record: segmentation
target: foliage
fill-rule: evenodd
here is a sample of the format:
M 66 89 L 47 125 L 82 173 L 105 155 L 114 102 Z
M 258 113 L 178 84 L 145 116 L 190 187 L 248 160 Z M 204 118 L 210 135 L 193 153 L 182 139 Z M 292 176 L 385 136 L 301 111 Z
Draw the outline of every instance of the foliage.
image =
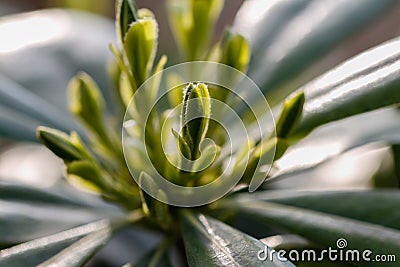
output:
M 114 96 L 113 103 L 88 74 L 81 72 L 72 79 L 68 87 L 69 109 L 85 130 L 76 129 L 71 118 L 61 120 L 59 112 L 31 93 L 0 76 L 0 105 L 28 115 L 27 124 L 11 122 L 9 118 L 0 114 L 0 132 L 4 137 L 20 139 L 29 138 L 20 132 L 36 125 L 31 121 L 47 124 L 36 129 L 40 142 L 62 159 L 66 168 L 66 179 L 75 186 L 93 192 L 112 205 L 87 203 L 85 199 L 65 192 L 46 192 L 39 189 L 0 183 L 0 243 L 7 247 L 0 251 L 0 266 L 80 266 L 86 263 L 121 229 L 135 229 L 139 226 L 157 233 L 161 238 L 159 245 L 130 266 L 292 266 L 303 263 L 274 258 L 261 261 L 256 255 L 267 246 L 259 240 L 264 232 L 273 235 L 292 233 L 306 238 L 308 245 L 317 250 L 335 246 L 338 239 L 348 240 L 348 249 L 371 250 L 375 254 L 392 254 L 400 261 L 400 214 L 397 208 L 400 195 L 396 189 L 384 190 L 313 192 L 271 190 L 270 183 L 315 168 L 329 159 L 323 158 L 309 166 L 298 165 L 290 169 L 278 169 L 279 162 L 292 148 L 302 144 L 317 128 L 332 127 L 351 117 L 358 123 L 368 117 L 371 123 L 365 134 L 345 144 L 339 153 L 370 143 L 379 142 L 392 146 L 395 169 L 398 180 L 400 130 L 398 105 L 400 101 L 400 39 L 396 38 L 360 54 L 305 84 L 306 70 L 337 45 L 392 8 L 399 8 L 395 0 L 373 1 L 270 1 L 255 0 L 244 2 L 233 25 L 213 48 L 210 43 L 212 30 L 224 4 L 223 0 L 168 0 L 168 8 L 170 23 L 181 54 L 188 61 L 217 61 L 246 73 L 259 85 L 277 120 L 266 120 L 259 126 L 247 108 L 222 86 L 195 80 L 189 83 L 181 83 L 168 94 L 168 105 L 179 108 L 179 130 L 169 129 L 179 153 L 172 155 L 164 155 L 162 126 L 172 124 L 165 113 L 150 112 L 147 119 L 141 112 L 159 93 L 160 80 L 155 79 L 167 65 L 167 56 L 157 56 L 158 32 L 157 20 L 151 11 L 137 8 L 133 0 L 118 0 L 116 8 L 117 43 L 109 46 L 114 56 L 110 73 L 114 86 L 108 94 Z M 168 204 L 168 192 L 160 188 L 143 160 L 143 153 L 147 153 L 161 175 L 176 184 L 189 187 L 201 186 L 217 181 L 228 158 L 223 152 L 228 143 L 223 130 L 209 118 L 217 112 L 213 99 L 229 104 L 243 119 L 246 128 L 261 127 L 268 135 L 251 137 L 234 152 L 235 168 L 244 167 L 239 184 L 220 200 L 198 207 L 179 207 Z M 125 109 L 136 125 L 127 133 L 138 140 L 145 140 L 146 146 L 130 151 L 135 162 L 125 157 L 120 131 L 124 126 L 121 115 Z M 263 172 L 259 163 L 266 157 L 271 159 L 271 172 Z M 130 163 L 141 171 L 135 182 L 129 168 Z M 355 266 L 376 266 L 378 262 L 352 261 Z M 152 76 L 154 82 L 140 95 L 141 88 Z M 262 101 L 249 93 L 249 98 L 257 107 Z M 389 121 L 377 130 L 373 123 L 378 120 Z M 232 84 L 241 85 L 240 80 L 232 78 Z M 197 162 L 187 167 L 185 159 Z M 342 266 L 340 262 L 329 262 L 334 266 Z M 396 262 L 388 262 L 386 266 L 396 266 Z M 306 30 L 294 31 L 299 25 Z M 140 99 L 131 100 L 139 92 Z M 214 145 L 205 145 L 210 138 Z M 46 208 L 55 214 L 45 213 Z

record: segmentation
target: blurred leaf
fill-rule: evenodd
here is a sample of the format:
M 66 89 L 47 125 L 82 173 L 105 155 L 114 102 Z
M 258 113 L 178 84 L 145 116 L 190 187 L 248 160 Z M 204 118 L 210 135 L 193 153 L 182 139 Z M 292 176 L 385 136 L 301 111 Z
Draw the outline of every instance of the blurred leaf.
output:
M 90 199 L 88 195 L 79 194 L 75 191 L 69 192 L 67 186 L 60 186 L 43 189 L 36 188 L 24 185 L 10 184 L 0 182 L 0 243 L 7 244 L 12 244 L 25 241 L 66 229 L 101 218 L 121 216 L 121 211 L 117 208 L 93 201 L 98 199 Z
M 0 106 L 3 110 L 4 107 L 13 112 L 17 116 L 13 119 L 18 119 L 19 116 L 24 116 L 23 120 L 33 120 L 24 126 L 18 126 L 21 124 L 16 121 L 10 124 L 16 127 L 15 131 L 22 127 L 29 130 L 28 134 L 40 124 L 47 125 L 61 129 L 74 129 L 76 126 L 67 114 L 59 110 L 36 95 L 15 83 L 15 82 L 0 74 Z M 6 132 L 10 133 L 6 136 L 13 137 L 14 133 L 17 137 L 22 135 L 20 133 L 8 130 Z M 6 122 L 10 119 L 4 118 L 3 121 Z M 7 125 L 5 125 L 0 128 L 7 127 Z M 30 128 L 34 125 L 36 126 L 32 129 Z
M 68 196 L 67 194 L 63 194 L 57 193 L 55 189 L 47 191 L 47 190 L 26 185 L 18 184 L 13 184 L 2 182 L 0 177 L 0 199 L 2 200 L 15 201 L 19 202 L 24 201 L 33 203 L 39 201 L 39 202 L 57 204 L 64 206 L 66 205 L 79 206 L 87 206 L 82 199 L 79 199 L 75 197 Z
M 348 245 L 345 249 L 358 249 L 360 252 L 367 249 L 372 251 L 373 255 L 382 254 L 394 254 L 397 259 L 400 255 L 400 231 L 378 225 L 320 212 L 312 211 L 306 209 L 258 201 L 244 201 L 242 202 L 234 202 L 227 204 L 234 210 L 239 211 L 240 216 L 251 216 L 268 225 L 272 225 L 307 238 L 312 241 L 325 246 L 334 247 L 339 238 L 347 239 Z M 358 265 L 369 266 L 376 266 L 376 262 L 359 262 Z M 388 262 L 386 266 L 397 266 L 396 262 Z M 392 214 L 386 214 L 382 216 L 389 216 Z
M 22 141 L 20 140 L 28 141 L 37 142 L 36 131 L 36 127 L 42 123 L 34 120 L 28 117 L 30 116 L 17 113 L 16 112 L 0 106 L 0 136 L 13 140 Z
M 400 143 L 400 114 L 398 110 L 394 108 L 386 108 L 346 118 L 345 119 L 324 125 L 316 129 L 303 139 L 296 144 L 290 147 L 284 156 L 275 163 L 278 168 L 267 182 L 286 178 L 310 171 L 315 170 L 325 162 L 333 160 L 343 153 L 367 144 L 379 142 L 385 144 Z M 307 157 L 303 156 L 306 152 Z
M 326 54 L 341 42 L 353 36 L 353 34 L 367 27 L 369 23 L 397 5 L 399 1 L 393 0 L 376 1 L 372 0 L 357 0 L 349 2 L 344 0 L 314 1 L 303 0 L 299 1 L 275 1 L 253 0 L 244 2 L 237 15 L 232 30 L 241 34 L 249 41 L 253 53 L 248 72 L 249 77 L 253 79 L 261 88 L 267 97 L 270 104 L 275 105 L 304 82 L 313 77 L 306 77 L 313 64 Z M 316 70 L 314 75 L 318 75 L 321 71 Z
M 117 31 L 119 35 L 122 44 L 125 40 L 126 33 L 128 32 L 130 25 L 134 22 L 138 20 L 137 11 L 134 0 L 118 0 L 116 4 L 116 19 Z
M 157 48 L 158 34 L 158 26 L 156 20 L 149 18 L 141 19 L 133 23 L 129 29 L 128 34 L 127 32 L 124 45 L 124 49 L 129 62 L 133 76 L 138 87 L 148 78 L 153 65 L 154 60 Z
M 94 186 L 95 192 L 101 192 L 107 190 L 107 186 L 105 183 L 104 178 L 100 172 L 100 170 L 93 163 L 86 160 L 79 161 L 75 161 L 68 164 L 67 169 L 68 178 L 74 179 L 77 178 L 82 180 L 90 184 L 89 188 L 93 189 Z
M 70 111 L 86 125 L 91 131 L 93 133 L 108 144 L 111 142 L 109 139 L 104 120 L 105 110 L 105 101 L 97 85 L 90 76 L 85 73 L 80 73 L 71 80 L 68 88 L 69 92 Z
M 218 17 L 224 5 L 224 0 L 169 0 L 167 3 L 169 19 L 177 44 L 184 53 L 185 58 L 189 61 L 200 60 L 204 57 L 212 35 L 212 28 Z
M 400 202 L 400 192 L 393 190 L 353 191 L 336 191 L 332 192 L 304 191 L 296 191 L 279 190 L 273 191 L 258 192 L 250 194 L 242 194 L 237 196 L 240 201 L 250 200 L 272 202 L 331 214 L 350 218 L 394 228 L 400 230 L 400 212 L 397 207 Z
M 92 233 L 84 237 L 63 250 L 51 258 L 40 264 L 39 267 L 54 266 L 63 266 L 68 267 L 77 266 L 75 267 L 81 266 L 87 262 L 93 255 L 111 239 L 112 233 L 111 228 L 105 228 Z
M 222 42 L 222 53 L 220 61 L 222 63 L 230 66 L 244 73 L 247 69 L 248 64 L 250 60 L 250 54 L 251 54 L 249 45 L 244 37 L 240 34 L 228 33 L 226 37 Z
M 272 266 L 295 266 L 289 262 L 281 262 L 276 259 L 273 261 L 268 260 L 263 262 L 257 258 L 257 254 L 260 250 L 264 250 L 265 245 L 259 241 L 215 219 L 207 217 L 203 215 L 194 215 L 186 211 L 181 218 L 183 237 L 189 266 Z
M 109 232 L 111 225 L 110 220 L 102 220 L 100 221 L 94 222 L 55 234 L 37 239 L 8 248 L 0 251 L 0 264 L 3 266 L 35 266 L 52 256 L 79 239 L 81 237 L 87 235 L 90 237 L 94 232 L 95 234 Z
M 398 103 L 400 102 L 400 55 L 399 51 L 400 43 L 400 39 L 397 38 L 368 51 L 346 62 L 303 87 L 306 99 L 302 118 L 293 133 L 301 136 L 306 134 L 315 128 L 323 124 L 350 116 Z

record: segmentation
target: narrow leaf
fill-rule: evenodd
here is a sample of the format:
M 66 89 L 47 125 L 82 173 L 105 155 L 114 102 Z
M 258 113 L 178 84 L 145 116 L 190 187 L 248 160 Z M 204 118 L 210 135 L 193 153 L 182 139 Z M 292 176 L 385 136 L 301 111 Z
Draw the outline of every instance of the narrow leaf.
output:
M 11 111 L 18 117 L 23 117 L 25 121 L 32 120 L 25 125 L 31 128 L 31 133 L 38 125 L 46 125 L 64 130 L 76 129 L 76 125 L 72 122 L 71 118 L 68 114 L 63 112 L 42 99 L 38 96 L 26 89 L 22 87 L 13 81 L 2 75 L 0 75 L 0 105 L 2 109 L 7 107 L 7 110 Z M 17 136 L 22 134 L 16 133 Z M 37 125 L 30 126 L 35 123 Z M 0 116 L 0 118 L 4 116 Z
M 69 91 L 70 109 L 72 113 L 76 116 L 97 136 L 102 140 L 109 141 L 109 139 L 106 128 L 104 124 L 105 102 L 100 90 L 96 84 L 91 77 L 84 73 L 80 73 L 72 79 L 69 85 Z
M 311 82 L 302 88 L 306 98 L 303 115 L 293 133 L 301 136 L 307 134 L 315 128 L 323 124 L 377 109 L 394 104 L 400 103 L 400 53 L 397 51 L 400 46 L 400 37 L 370 50 L 354 58 L 349 60 L 321 77 Z
M 250 78 L 259 85 L 268 99 L 270 105 L 275 105 L 300 86 L 306 81 L 321 74 L 325 70 L 320 68 L 310 71 L 315 63 L 342 42 L 351 38 L 356 33 L 368 27 L 372 21 L 382 16 L 390 9 L 397 8 L 398 0 L 385 0 L 381 1 L 369 0 L 355 0 L 351 2 L 331 0 L 322 2 L 305 0 L 295 1 L 274 1 L 255 0 L 244 2 L 237 14 L 232 31 L 242 34 L 249 42 L 253 53 L 248 72 Z M 340 62 L 333 62 L 332 66 Z
M 237 196 L 240 200 L 251 200 L 272 202 L 326 213 L 350 218 L 394 228 L 400 230 L 400 212 L 397 207 L 400 200 L 400 194 L 394 190 L 348 191 L 337 191 L 329 192 L 280 190 L 278 191 L 272 191 L 258 192 L 251 194 L 244 194 Z
M 44 127 L 39 127 L 37 131 L 37 136 L 41 143 L 42 143 L 48 148 L 55 154 L 67 162 L 70 162 L 75 160 L 79 160 L 85 157 L 82 151 L 72 142 L 71 137 L 66 134 L 62 132 L 57 130 Z
M 217 220 L 200 214 L 195 215 L 185 211 L 181 217 L 183 236 L 189 266 L 269 266 L 295 266 L 289 262 L 282 262 L 275 258 L 271 262 L 270 258 L 263 262 L 256 257 L 260 251 L 265 249 L 265 245 L 259 241 L 221 222 Z
M 222 43 L 222 52 L 220 62 L 224 64 L 228 65 L 244 73 L 247 69 L 248 64 L 250 60 L 250 49 L 249 45 L 246 40 L 242 35 L 238 34 L 228 33 L 228 35 Z
M 0 251 L 0 266 L 35 266 L 57 253 L 61 252 L 46 262 L 44 266 L 74 266 L 85 261 L 86 259 L 110 238 L 111 232 L 143 218 L 140 211 L 135 211 L 126 216 L 112 219 L 105 219 L 67 230 L 62 232 L 26 242 Z M 80 237 L 84 238 L 77 241 Z
M 111 239 L 112 233 L 111 228 L 107 228 L 97 231 L 86 236 L 63 250 L 53 257 L 37 266 L 40 267 L 48 267 L 52 266 L 65 267 L 81 266 L 87 262 L 93 255 Z
M 203 59 L 210 41 L 210 37 L 212 36 L 212 28 L 220 13 L 224 4 L 224 0 L 209 0 L 205 1 L 189 0 L 168 0 L 167 2 L 169 22 L 179 47 L 184 53 L 185 58 L 190 61 Z
M 182 132 L 182 136 L 188 145 L 192 154 L 189 159 L 197 159 L 199 152 L 199 146 L 202 140 L 204 139 L 207 132 L 210 118 L 211 114 L 211 106 L 210 97 L 207 86 L 205 84 L 201 83 L 195 85 L 191 83 L 185 88 L 184 95 L 183 104 L 181 118 L 181 125 L 183 128 Z
M 49 236 L 41 238 L 31 241 L 0 251 L 0 265 L 5 266 L 32 266 L 40 263 L 74 242 L 83 236 L 109 228 L 111 224 L 106 220 L 102 220 L 82 226 L 81 226 L 62 232 Z
M 285 205 L 254 201 L 239 202 L 231 203 L 233 209 L 239 211 L 242 216 L 251 216 L 263 223 L 275 226 L 285 230 L 302 236 L 312 241 L 325 246 L 335 247 L 338 239 L 342 238 L 346 239 L 348 245 L 345 249 L 356 249 L 360 251 L 371 250 L 374 255 L 379 254 L 394 254 L 396 258 L 400 257 L 400 231 L 382 226 L 320 212 L 312 211 L 305 209 L 292 207 Z M 372 262 L 359 262 L 366 266 L 376 266 L 376 263 Z M 387 262 L 388 266 L 397 266 L 396 262 Z
M 158 25 L 154 19 L 147 18 L 145 19 L 141 19 L 133 23 L 130 28 L 126 36 L 124 45 L 124 49 L 131 68 L 132 73 L 137 86 L 139 87 L 149 76 L 151 69 L 152 69 L 156 51 L 157 47 L 158 31 Z

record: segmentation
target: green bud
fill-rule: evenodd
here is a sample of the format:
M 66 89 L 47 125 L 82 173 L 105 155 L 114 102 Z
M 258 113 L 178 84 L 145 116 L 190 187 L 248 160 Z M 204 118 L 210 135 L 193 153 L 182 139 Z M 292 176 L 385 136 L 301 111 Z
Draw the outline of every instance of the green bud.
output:
M 300 118 L 302 113 L 305 100 L 304 92 L 302 92 L 287 100 L 286 99 L 283 105 L 281 113 L 278 120 L 276 124 L 276 137 L 287 139 L 290 135 L 292 130 Z
M 37 130 L 37 136 L 40 142 L 44 144 L 48 148 L 56 155 L 61 158 L 66 162 L 70 162 L 81 159 L 85 157 L 84 153 L 82 153 L 81 149 L 74 144 L 70 137 L 65 133 L 58 130 L 40 126 Z
M 197 159 L 199 152 L 199 146 L 201 142 L 205 137 L 207 132 L 211 113 L 211 104 L 210 97 L 207 86 L 203 83 L 199 83 L 195 85 L 191 83 L 186 87 L 184 93 L 183 106 L 181 116 L 182 136 L 188 145 L 190 149 L 191 153 L 191 157 L 188 159 Z

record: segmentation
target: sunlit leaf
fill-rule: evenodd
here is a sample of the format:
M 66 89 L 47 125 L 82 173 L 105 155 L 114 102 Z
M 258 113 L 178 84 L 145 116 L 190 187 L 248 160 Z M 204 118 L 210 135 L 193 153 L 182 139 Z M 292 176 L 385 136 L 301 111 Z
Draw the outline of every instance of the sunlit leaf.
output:
M 148 78 L 153 65 L 154 60 L 157 47 L 158 31 L 158 27 L 157 22 L 153 19 L 148 18 L 144 19 L 141 19 L 133 23 L 130 28 L 126 36 L 124 45 L 124 49 L 128 59 L 131 69 L 134 78 L 137 86 L 139 86 Z
M 273 191 L 258 192 L 250 194 L 242 194 L 237 197 L 241 200 L 250 200 L 272 202 L 326 213 L 350 218 L 394 228 L 400 230 L 400 212 L 397 208 L 400 198 L 400 194 L 395 190 L 379 190 L 357 191 L 335 191 L 331 192 L 305 191 L 281 190 Z
M 326 246 L 335 247 L 337 240 L 341 238 L 346 239 L 348 245 L 345 249 L 370 250 L 375 254 L 394 254 L 396 258 L 400 256 L 400 231 L 379 225 L 329 214 L 280 204 L 276 204 L 258 201 L 245 201 L 240 202 L 230 203 L 232 209 L 240 212 L 241 216 L 251 216 L 261 222 L 302 236 L 318 244 Z M 369 262 L 362 262 L 366 266 L 375 266 L 373 261 Z M 396 263 L 392 262 L 387 266 L 396 266 Z M 388 213 L 383 216 L 388 216 Z
M 277 259 L 262 261 L 257 258 L 257 254 L 260 250 L 264 250 L 265 245 L 259 241 L 215 219 L 201 215 L 194 215 L 187 212 L 181 217 L 183 235 L 189 266 L 271 266 L 295 266 L 289 262 L 282 262 Z
M 233 31 L 242 34 L 249 42 L 253 53 L 248 72 L 249 76 L 261 87 L 270 104 L 275 105 L 291 92 L 311 78 L 309 71 L 315 62 L 332 50 L 336 45 L 353 36 L 353 34 L 368 26 L 371 21 L 383 15 L 387 11 L 397 6 L 398 0 L 385 0 L 381 1 L 369 0 L 341 1 L 331 0 L 322 2 L 302 0 L 298 1 L 274 1 L 254 0 L 244 2 L 237 15 L 234 24 Z M 318 69 L 313 72 L 314 76 L 321 74 L 322 70 Z
M 400 102 L 400 54 L 398 49 L 400 46 L 400 39 L 397 38 L 379 46 L 351 59 L 302 88 L 306 98 L 303 115 L 298 125 L 293 131 L 294 134 L 303 135 L 322 124 L 341 119 L 350 116 L 398 103 Z

